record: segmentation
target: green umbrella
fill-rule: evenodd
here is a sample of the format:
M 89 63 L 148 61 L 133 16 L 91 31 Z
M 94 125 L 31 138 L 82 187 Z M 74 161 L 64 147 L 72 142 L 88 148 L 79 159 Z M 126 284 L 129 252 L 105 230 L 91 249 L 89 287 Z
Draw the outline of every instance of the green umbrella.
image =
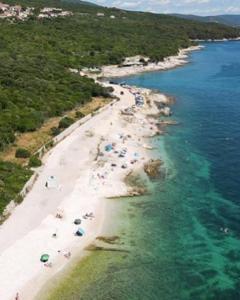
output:
M 46 262 L 49 260 L 49 255 L 47 254 L 43 254 L 40 259 L 40 261 L 45 263 Z

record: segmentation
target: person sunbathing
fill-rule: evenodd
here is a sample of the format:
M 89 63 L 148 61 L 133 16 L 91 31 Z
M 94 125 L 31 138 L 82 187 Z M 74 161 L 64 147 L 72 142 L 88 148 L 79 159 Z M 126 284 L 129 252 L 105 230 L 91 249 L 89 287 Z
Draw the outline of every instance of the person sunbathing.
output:
M 52 267 L 52 263 L 50 261 L 49 263 L 45 263 L 44 266 L 47 267 L 51 268 Z
M 19 293 L 17 291 L 15 298 L 15 300 L 20 300 L 19 295 Z
M 67 252 L 69 253 L 65 253 L 64 256 L 65 258 L 69 259 L 71 256 L 71 252 Z

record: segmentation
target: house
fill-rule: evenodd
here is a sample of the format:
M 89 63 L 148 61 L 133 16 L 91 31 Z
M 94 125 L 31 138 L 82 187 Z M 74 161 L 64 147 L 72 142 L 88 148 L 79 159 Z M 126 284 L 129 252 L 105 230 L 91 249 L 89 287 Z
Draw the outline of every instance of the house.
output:
M 121 66 L 124 67 L 136 66 L 140 66 L 143 65 L 149 61 L 149 58 L 138 55 L 137 56 L 129 57 L 125 59 Z
M 0 13 L 3 13 L 8 10 L 10 6 L 7 4 L 0 3 Z
M 63 11 L 59 13 L 58 16 L 69 16 L 73 15 L 73 13 L 69 11 Z
M 62 17 L 69 16 L 73 15 L 73 13 L 69 11 L 64 11 L 60 8 L 48 7 L 44 7 L 44 8 L 40 10 L 40 15 L 39 13 L 38 18 L 49 18 Z
M 100 17 L 104 17 L 106 15 L 103 13 L 97 13 L 97 16 Z
M 17 5 L 13 6 L 11 6 L 9 10 L 9 12 L 16 16 L 19 16 L 21 12 L 22 8 L 21 6 Z
M 115 19 L 116 17 L 113 15 L 110 16 L 111 19 Z
M 13 18 L 24 21 L 26 19 L 31 15 L 34 9 L 33 7 L 27 7 L 24 9 L 19 5 L 15 5 L 11 6 L 7 4 L 0 3 L 0 17 L 3 18 Z
M 17 13 L 21 12 L 22 8 L 20 5 L 14 5 L 16 6 L 12 6 L 10 7 L 10 11 L 17 12 L 19 12 Z

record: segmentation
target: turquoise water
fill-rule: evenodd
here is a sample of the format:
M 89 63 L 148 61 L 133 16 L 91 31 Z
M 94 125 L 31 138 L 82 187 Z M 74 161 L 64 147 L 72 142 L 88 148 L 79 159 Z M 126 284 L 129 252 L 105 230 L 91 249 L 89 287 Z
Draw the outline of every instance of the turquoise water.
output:
M 119 219 L 115 229 L 109 225 L 111 234 L 118 233 L 121 238 L 119 247 L 127 252 L 96 251 L 84 262 L 79 264 L 70 280 L 51 299 L 65 299 L 166 300 L 231 300 L 240 299 L 240 159 L 239 155 L 240 143 L 240 42 L 235 42 L 206 44 L 205 50 L 191 54 L 190 63 L 183 67 L 165 72 L 145 74 L 126 78 L 127 83 L 144 87 L 156 89 L 176 97 L 176 103 L 173 107 L 174 117 L 180 125 L 168 127 L 165 136 L 156 138 L 153 142 L 157 147 L 160 157 L 167 159 L 166 167 L 167 175 L 153 181 L 153 194 L 138 198 L 113 200 L 109 205 L 118 207 L 118 218 L 113 215 L 114 222 Z
M 154 252 L 158 250 L 158 254 L 161 258 L 167 255 L 165 249 L 161 249 L 161 239 L 164 239 L 170 261 L 166 265 L 162 266 L 159 258 L 160 278 L 162 273 L 171 275 L 171 281 L 167 287 L 175 290 L 178 294 L 173 297 L 161 292 L 161 286 L 156 284 L 154 288 L 160 299 L 240 299 L 240 159 L 239 155 L 240 143 L 240 42 L 205 44 L 206 48 L 202 51 L 196 52 L 191 55 L 189 64 L 181 68 L 165 72 L 144 74 L 126 79 L 127 83 L 144 87 L 156 89 L 175 96 L 177 101 L 173 109 L 175 118 L 179 122 L 179 126 L 168 128 L 167 134 L 164 138 L 164 146 L 171 161 L 175 176 L 155 184 L 157 193 L 154 203 L 160 208 L 152 207 L 156 214 L 154 224 L 158 228 L 154 234 L 159 235 L 159 243 L 156 242 Z M 221 228 L 228 228 L 228 232 L 224 233 Z M 164 228 L 164 234 L 160 233 L 160 228 Z

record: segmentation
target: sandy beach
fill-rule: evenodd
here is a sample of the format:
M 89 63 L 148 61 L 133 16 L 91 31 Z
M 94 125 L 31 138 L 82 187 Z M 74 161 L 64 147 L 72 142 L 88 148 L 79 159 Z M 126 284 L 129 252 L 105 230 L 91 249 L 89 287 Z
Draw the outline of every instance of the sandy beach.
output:
M 72 132 L 68 137 L 54 147 L 43 159 L 43 166 L 37 170 L 39 176 L 32 189 L 27 195 L 22 203 L 14 209 L 11 215 L 0 227 L 0 299 L 13 299 L 18 292 L 21 300 L 33 299 L 47 281 L 66 266 L 72 258 L 77 257 L 84 253 L 84 249 L 100 234 L 106 210 L 104 198 L 109 197 L 115 197 L 137 193 L 125 184 L 124 180 L 129 173 L 143 168 L 146 163 L 151 159 L 151 148 L 148 144 L 148 138 L 160 133 L 158 119 L 151 116 L 157 114 L 170 115 L 169 100 L 165 95 L 155 94 L 149 90 L 106 83 L 101 84 L 113 87 L 113 95 L 119 99 Z M 166 59 L 162 65 L 151 66 L 147 69 L 136 70 L 136 67 L 126 68 L 121 72 L 114 66 L 104 68 L 104 76 L 122 76 L 134 73 L 172 68 L 186 63 L 187 52 L 199 49 L 198 47 L 180 51 L 179 56 Z M 42 254 L 49 254 L 47 265 L 40 261 Z M 76 231 L 81 228 L 84 232 L 83 236 L 76 236 Z M 81 225 L 74 225 L 74 219 L 81 219 Z

